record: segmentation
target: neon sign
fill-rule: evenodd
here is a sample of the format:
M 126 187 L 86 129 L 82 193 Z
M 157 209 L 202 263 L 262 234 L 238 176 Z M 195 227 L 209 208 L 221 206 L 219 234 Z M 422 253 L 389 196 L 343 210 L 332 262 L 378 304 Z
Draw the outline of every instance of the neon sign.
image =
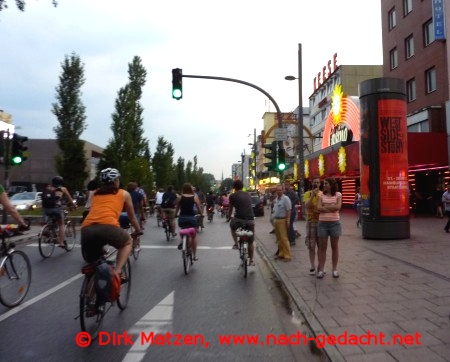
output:
M 317 74 L 317 77 L 314 78 L 313 83 L 314 83 L 313 88 L 315 92 L 329 77 L 330 77 L 333 72 L 337 70 L 338 67 L 337 62 L 337 54 L 336 52 L 333 56 L 333 62 L 332 60 L 328 60 L 327 65 L 322 67 L 322 71 Z

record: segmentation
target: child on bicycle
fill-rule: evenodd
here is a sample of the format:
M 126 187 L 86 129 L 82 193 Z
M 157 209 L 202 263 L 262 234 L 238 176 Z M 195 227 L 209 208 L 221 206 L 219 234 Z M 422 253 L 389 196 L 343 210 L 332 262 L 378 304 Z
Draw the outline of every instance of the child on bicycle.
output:
M 81 238 L 82 252 L 87 262 L 93 262 L 99 259 L 103 254 L 103 246 L 108 244 L 118 249 L 116 267 L 116 271 L 120 274 L 130 254 L 132 245 L 132 236 L 119 226 L 119 218 L 122 208 L 126 210 L 129 219 L 136 233 L 141 233 L 141 229 L 138 221 L 135 216 L 132 200 L 130 195 L 127 191 L 120 188 L 120 174 L 118 170 L 114 168 L 108 168 L 101 171 L 101 180 L 102 184 L 94 193 L 91 206 L 90 211 L 81 226 Z

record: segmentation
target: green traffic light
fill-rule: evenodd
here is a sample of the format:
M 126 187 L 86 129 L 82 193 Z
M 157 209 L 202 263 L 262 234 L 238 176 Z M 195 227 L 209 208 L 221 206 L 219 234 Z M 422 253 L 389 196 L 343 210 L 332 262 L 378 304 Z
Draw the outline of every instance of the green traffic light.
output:
M 279 164 L 278 165 L 278 170 L 280 171 L 284 171 L 286 167 L 287 166 L 283 163 Z
M 21 164 L 22 162 L 22 157 L 18 156 L 16 156 L 12 158 L 12 163 L 16 165 Z
M 182 93 L 181 89 L 174 88 L 172 94 L 173 94 L 173 98 L 177 99 L 181 99 L 182 97 Z

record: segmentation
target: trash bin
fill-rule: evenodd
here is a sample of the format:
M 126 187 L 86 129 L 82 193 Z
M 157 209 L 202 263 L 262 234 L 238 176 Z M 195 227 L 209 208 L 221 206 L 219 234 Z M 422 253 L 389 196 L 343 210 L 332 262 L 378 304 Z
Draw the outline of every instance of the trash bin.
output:
M 301 221 L 303 220 L 302 205 L 300 204 L 301 205 L 296 205 L 297 211 L 297 220 Z

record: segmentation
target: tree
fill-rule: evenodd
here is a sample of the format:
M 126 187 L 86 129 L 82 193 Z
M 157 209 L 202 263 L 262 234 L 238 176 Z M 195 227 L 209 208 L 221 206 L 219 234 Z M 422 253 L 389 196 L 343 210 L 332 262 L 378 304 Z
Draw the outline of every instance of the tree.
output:
M 81 88 L 85 81 L 84 76 L 84 67 L 79 56 L 73 53 L 69 56 L 65 55 L 65 59 L 61 64 L 62 68 L 62 72 L 59 78 L 60 83 L 56 90 L 56 96 L 57 102 L 52 104 L 52 112 L 57 118 L 59 125 L 53 128 L 61 154 L 57 156 L 55 160 L 57 172 L 64 178 L 65 184 L 69 190 L 79 190 L 83 189 L 84 183 L 88 176 L 87 167 L 87 161 L 84 151 L 84 142 L 79 138 L 86 127 L 85 107 L 81 100 Z
M 153 156 L 152 164 L 155 181 L 157 188 L 166 188 L 173 179 L 172 175 L 173 171 L 173 162 L 174 150 L 172 144 L 166 141 L 162 136 L 158 137 L 156 150 Z
M 144 134 L 143 121 L 143 108 L 141 105 L 142 89 L 146 82 L 146 71 L 139 56 L 135 56 L 130 64 L 128 64 L 128 74 L 129 82 L 123 87 L 119 89 L 115 104 L 115 110 L 112 116 L 112 123 L 111 128 L 113 136 L 104 150 L 102 158 L 99 163 L 98 168 L 101 169 L 108 167 L 118 168 L 121 173 L 121 178 L 124 183 L 131 181 L 136 181 L 145 186 L 146 189 L 152 189 L 152 178 L 150 174 L 150 154 L 148 140 L 142 136 Z
M 15 0 L 16 7 L 21 11 L 25 11 L 26 0 Z M 1 11 L 8 8 L 8 5 L 6 0 L 0 0 L 0 11 Z M 52 0 L 52 5 L 55 7 L 57 7 L 58 3 L 56 0 Z

